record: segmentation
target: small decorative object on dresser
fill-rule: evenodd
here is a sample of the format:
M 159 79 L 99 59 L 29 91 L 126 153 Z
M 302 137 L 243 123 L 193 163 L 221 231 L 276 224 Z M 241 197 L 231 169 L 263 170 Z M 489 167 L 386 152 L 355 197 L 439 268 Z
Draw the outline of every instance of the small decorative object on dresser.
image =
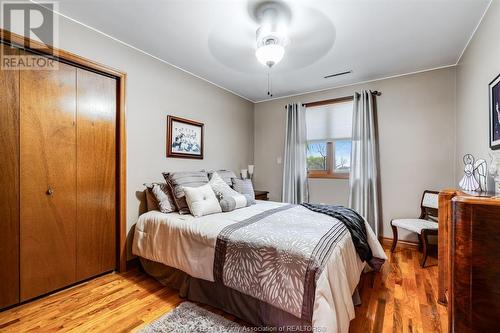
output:
M 194 121 L 169 115 L 167 118 L 167 157 L 169 157 L 203 159 L 203 134 L 204 124 Z
M 269 192 L 267 191 L 263 191 L 255 190 L 255 199 L 258 200 L 263 200 L 267 201 L 269 200 L 268 196 Z
M 490 133 L 490 148 L 494 150 L 500 149 L 500 74 L 489 84 L 489 93 L 490 99 L 489 103 Z
M 487 168 L 486 161 L 482 159 L 476 161 L 472 154 L 467 154 L 463 156 L 463 161 L 465 165 L 464 170 L 464 176 L 458 185 L 465 191 L 476 191 L 483 192 L 487 190 L 486 186 Z
M 489 173 L 493 180 L 493 186 L 494 188 L 492 192 L 495 192 L 496 194 L 500 194 L 500 162 L 497 161 L 495 154 L 491 153 L 490 154 L 489 153 L 490 157 L 491 160 L 489 168 Z

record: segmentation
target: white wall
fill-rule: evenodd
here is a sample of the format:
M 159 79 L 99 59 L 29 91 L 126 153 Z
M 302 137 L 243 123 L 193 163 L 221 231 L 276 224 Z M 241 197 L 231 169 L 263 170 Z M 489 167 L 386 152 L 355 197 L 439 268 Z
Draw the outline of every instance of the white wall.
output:
M 461 58 L 457 67 L 457 124 L 456 149 L 457 153 L 456 160 L 456 182 L 463 176 L 463 167 L 462 156 L 467 153 L 471 153 L 477 158 L 484 158 L 489 162 L 489 125 L 489 92 L 488 85 L 500 72 L 500 1 L 493 1 L 469 45 Z M 500 151 L 496 151 L 497 158 L 500 162 Z
M 309 201 L 313 203 L 317 203 L 339 205 L 347 206 L 348 202 L 349 180 L 347 179 L 309 179 L 308 183 L 309 187 L 309 195 L 310 193 Z
M 132 235 L 129 231 L 136 222 L 139 214 L 143 183 L 162 180 L 161 172 L 166 171 L 194 170 L 216 168 L 239 170 L 253 161 L 253 103 L 248 101 L 131 48 L 60 16 L 59 27 L 59 48 L 79 55 L 127 73 L 126 92 L 127 178 L 127 228 L 129 243 Z M 204 160 L 197 160 L 166 158 L 166 119 L 168 114 L 179 116 L 205 123 Z
M 384 95 L 378 96 L 384 236 L 391 237 L 389 225 L 390 218 L 414 216 L 418 213 L 419 194 L 426 188 L 438 189 L 456 185 L 462 170 L 461 156 L 467 151 L 485 159 L 488 153 L 488 84 L 500 71 L 500 45 L 497 41 L 500 28 L 500 2 L 494 1 L 458 65 L 455 79 L 455 68 L 444 69 L 260 103 L 255 105 L 230 93 L 66 19 L 60 18 L 60 48 L 128 73 L 127 90 L 127 228 L 131 228 L 136 221 L 140 209 L 138 197 L 142 189 L 142 183 L 161 180 L 161 172 L 167 170 L 192 170 L 204 168 L 228 168 L 237 171 L 253 160 L 256 166 L 255 182 L 257 188 L 270 191 L 271 199 L 280 201 L 281 183 L 281 165 L 275 160 L 282 155 L 284 130 L 284 105 L 291 102 L 307 102 L 350 95 L 358 89 L 380 89 Z M 192 160 L 166 159 L 165 154 L 165 126 L 167 113 L 205 122 L 205 160 Z M 347 180 L 310 180 L 311 201 L 338 204 L 347 204 Z
M 442 69 L 362 84 L 259 103 L 255 104 L 254 144 L 255 182 L 257 188 L 269 190 L 271 200 L 281 200 L 282 165 L 277 163 L 277 159 L 281 157 L 283 149 L 285 116 L 284 105 L 293 102 L 309 102 L 348 96 L 362 89 L 382 90 L 382 96 L 377 98 L 380 145 L 383 223 L 383 237 L 393 237 L 389 222 L 393 218 L 418 216 L 420 197 L 425 188 L 437 190 L 454 185 L 454 143 L 455 105 L 455 68 Z M 347 203 L 347 182 L 342 180 L 310 180 L 311 201 L 329 203 Z M 408 239 L 406 234 L 402 234 L 402 239 Z M 413 234 L 411 240 L 417 240 Z

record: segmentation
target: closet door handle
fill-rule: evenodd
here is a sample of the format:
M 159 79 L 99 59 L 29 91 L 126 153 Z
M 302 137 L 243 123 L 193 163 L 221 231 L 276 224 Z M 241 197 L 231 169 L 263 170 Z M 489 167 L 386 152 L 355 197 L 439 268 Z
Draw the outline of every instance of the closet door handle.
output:
M 50 196 L 53 195 L 54 191 L 50 186 L 46 192 L 46 194 Z

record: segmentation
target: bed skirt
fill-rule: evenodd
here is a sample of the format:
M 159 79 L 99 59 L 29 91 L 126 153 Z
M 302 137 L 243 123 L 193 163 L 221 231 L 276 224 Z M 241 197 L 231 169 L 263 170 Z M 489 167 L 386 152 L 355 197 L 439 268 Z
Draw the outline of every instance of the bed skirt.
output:
M 179 296 L 195 302 L 206 304 L 222 310 L 239 318 L 257 327 L 279 328 L 279 331 L 311 331 L 311 322 L 298 318 L 291 314 L 250 296 L 244 294 L 220 284 L 192 277 L 185 273 L 179 270 L 144 258 L 140 258 L 141 264 L 146 273 L 153 277 L 165 286 L 179 291 Z M 358 305 L 361 303 L 357 287 L 353 295 L 354 304 Z

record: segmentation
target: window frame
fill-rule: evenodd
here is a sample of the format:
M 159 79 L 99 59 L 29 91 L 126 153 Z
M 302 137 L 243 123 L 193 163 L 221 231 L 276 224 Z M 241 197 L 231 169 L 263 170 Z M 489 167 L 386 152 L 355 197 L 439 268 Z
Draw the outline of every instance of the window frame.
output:
M 311 179 L 349 179 L 350 175 L 350 168 L 348 172 L 336 172 L 334 164 L 335 162 L 335 148 L 334 146 L 337 141 L 347 140 L 352 138 L 344 138 L 346 139 L 338 140 L 326 141 L 327 147 L 327 166 L 326 170 L 307 170 L 307 177 Z M 302 104 L 306 109 L 306 113 L 308 107 L 314 107 L 328 105 L 350 101 L 353 101 L 353 96 L 347 96 L 339 98 L 313 102 Z M 309 144 L 309 141 L 306 143 Z
M 335 157 L 335 145 L 337 141 L 342 141 L 348 138 L 340 140 L 326 141 L 327 148 L 326 151 L 327 152 L 326 157 L 326 170 L 308 170 L 308 178 L 312 178 L 319 179 L 323 178 L 326 179 L 349 179 L 350 175 L 350 171 L 346 172 L 337 172 L 334 165 Z

